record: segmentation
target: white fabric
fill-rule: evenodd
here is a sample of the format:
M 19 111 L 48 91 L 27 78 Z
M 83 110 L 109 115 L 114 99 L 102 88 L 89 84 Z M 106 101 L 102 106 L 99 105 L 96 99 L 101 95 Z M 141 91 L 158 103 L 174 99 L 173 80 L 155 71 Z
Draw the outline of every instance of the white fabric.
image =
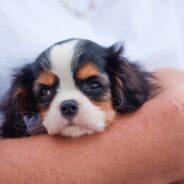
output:
M 12 67 L 20 66 L 24 63 L 30 62 L 34 60 L 40 52 L 55 42 L 72 37 L 80 37 L 90 39 L 104 45 L 109 45 L 117 41 L 121 41 L 125 44 L 126 56 L 134 61 L 138 61 L 144 65 L 147 69 L 154 69 L 161 66 L 172 66 L 180 68 L 184 68 L 184 0 L 130 0 L 96 0 L 94 7 L 86 16 L 82 17 L 77 16 L 64 5 L 62 0 L 5 0 L 1 2 L 0 11 L 0 98 L 7 89 L 10 84 L 10 75 Z M 85 10 L 89 1 L 84 0 L 67 0 L 71 3 L 73 1 L 73 7 L 82 12 Z

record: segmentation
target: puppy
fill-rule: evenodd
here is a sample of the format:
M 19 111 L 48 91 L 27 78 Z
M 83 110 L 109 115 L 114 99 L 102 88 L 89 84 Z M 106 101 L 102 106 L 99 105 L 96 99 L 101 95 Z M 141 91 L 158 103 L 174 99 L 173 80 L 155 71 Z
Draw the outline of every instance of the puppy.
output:
M 2 128 L 2 137 L 19 137 L 32 135 L 45 132 L 51 135 L 59 134 L 65 136 L 75 137 L 102 131 L 116 118 L 118 114 L 135 111 L 138 108 L 148 99 L 150 93 L 154 88 L 150 81 L 151 74 L 142 70 L 137 64 L 129 62 L 126 58 L 122 56 L 123 49 L 122 45 L 118 48 L 116 44 L 107 48 L 99 45 L 91 41 L 82 39 L 69 39 L 55 44 L 46 50 L 32 63 L 24 66 L 16 71 L 13 77 L 12 84 L 1 106 L 1 110 L 3 113 L 4 120 Z

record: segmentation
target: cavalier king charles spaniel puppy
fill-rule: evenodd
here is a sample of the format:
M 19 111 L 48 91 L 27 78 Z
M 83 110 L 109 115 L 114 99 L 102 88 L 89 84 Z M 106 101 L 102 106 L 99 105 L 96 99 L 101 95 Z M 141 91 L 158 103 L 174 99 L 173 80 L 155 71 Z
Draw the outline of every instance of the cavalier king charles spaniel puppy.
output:
M 43 52 L 33 63 L 27 64 L 21 68 L 16 70 L 12 80 L 12 84 L 3 101 L 0 108 L 3 114 L 2 137 L 19 137 L 32 135 L 46 132 L 51 135 L 55 135 L 59 134 L 64 136 L 75 137 L 87 134 L 91 134 L 97 132 L 101 132 L 120 114 L 134 111 L 142 105 L 149 97 L 150 93 L 154 87 L 150 80 L 151 74 L 142 70 L 137 64 L 129 62 L 126 58 L 122 56 L 123 47 L 116 44 L 109 47 L 103 47 L 89 40 L 79 39 L 71 39 L 59 42 L 53 45 Z

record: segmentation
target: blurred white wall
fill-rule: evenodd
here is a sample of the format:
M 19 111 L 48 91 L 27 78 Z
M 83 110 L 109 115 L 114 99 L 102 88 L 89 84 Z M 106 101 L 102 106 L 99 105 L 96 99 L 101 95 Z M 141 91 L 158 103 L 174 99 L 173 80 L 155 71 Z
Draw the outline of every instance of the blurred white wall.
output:
M 158 67 L 167 66 L 171 66 L 184 69 L 184 0 L 105 0 L 30 0 L 2 0 L 0 8 L 0 96 L 4 93 L 8 86 L 10 81 L 9 76 L 12 67 L 20 66 L 24 63 L 33 61 L 36 56 L 43 50 L 55 42 L 72 37 L 78 37 L 90 39 L 104 45 L 110 45 L 117 41 L 121 41 L 125 44 L 126 56 L 134 61 L 139 61 L 146 68 L 152 70 Z

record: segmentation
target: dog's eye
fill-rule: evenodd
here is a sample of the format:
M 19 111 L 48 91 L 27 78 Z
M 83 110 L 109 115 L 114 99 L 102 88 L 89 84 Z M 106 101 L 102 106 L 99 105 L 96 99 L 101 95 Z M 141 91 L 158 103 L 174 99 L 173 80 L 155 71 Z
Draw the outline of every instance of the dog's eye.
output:
M 49 89 L 41 89 L 40 91 L 40 95 L 41 97 L 50 96 L 52 93 L 53 92 Z
M 102 87 L 100 83 L 97 81 L 92 81 L 88 84 L 88 88 L 92 90 L 94 90 L 98 89 Z

